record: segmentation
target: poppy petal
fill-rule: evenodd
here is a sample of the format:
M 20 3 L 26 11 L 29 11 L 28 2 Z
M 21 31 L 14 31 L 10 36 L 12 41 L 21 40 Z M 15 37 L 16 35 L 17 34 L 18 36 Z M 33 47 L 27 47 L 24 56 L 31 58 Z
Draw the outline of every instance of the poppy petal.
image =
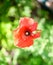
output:
M 21 18 L 20 21 L 20 26 L 29 26 L 29 27 L 31 30 L 32 31 L 36 30 L 37 28 L 38 23 L 36 22 L 31 18 L 25 17 L 26 18 Z
M 28 47 L 32 45 L 33 43 L 33 41 L 30 37 L 28 41 L 28 39 L 25 40 L 21 39 L 18 41 L 18 39 L 15 43 L 15 45 L 21 48 Z
M 37 24 L 37 22 L 33 22 L 35 23 L 30 26 L 31 31 L 33 31 L 37 29 L 38 22 Z
M 33 39 L 34 38 L 36 38 L 40 37 L 40 32 L 35 33 L 37 34 L 32 34 Z

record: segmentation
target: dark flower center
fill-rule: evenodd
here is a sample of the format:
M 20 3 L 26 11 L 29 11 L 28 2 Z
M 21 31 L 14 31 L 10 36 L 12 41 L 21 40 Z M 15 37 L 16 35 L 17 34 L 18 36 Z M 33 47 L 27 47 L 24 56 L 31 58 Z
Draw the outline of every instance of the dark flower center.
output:
M 27 30 L 25 33 L 26 36 L 29 36 L 30 34 L 29 30 L 28 32 Z

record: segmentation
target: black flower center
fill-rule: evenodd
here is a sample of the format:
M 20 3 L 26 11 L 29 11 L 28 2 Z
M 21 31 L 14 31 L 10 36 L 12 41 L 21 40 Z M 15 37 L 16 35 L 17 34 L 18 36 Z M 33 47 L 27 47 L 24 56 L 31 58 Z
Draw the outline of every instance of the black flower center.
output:
M 27 36 L 31 35 L 30 34 L 30 31 L 26 31 L 25 34 Z

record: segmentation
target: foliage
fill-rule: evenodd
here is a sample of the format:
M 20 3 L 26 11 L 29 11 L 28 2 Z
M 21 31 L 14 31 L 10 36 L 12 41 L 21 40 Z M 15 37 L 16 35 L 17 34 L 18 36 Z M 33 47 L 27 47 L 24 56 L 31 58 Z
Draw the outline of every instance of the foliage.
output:
M 38 4 L 37 3 L 35 0 L 31 1 L 33 0 L 0 0 L 0 65 L 53 65 L 53 19 L 49 19 L 48 16 L 49 12 L 45 11 L 46 10 L 37 9 Z M 24 16 L 28 17 L 32 17 L 36 20 L 34 21 L 38 21 L 39 25 L 38 24 L 38 29 L 41 29 L 42 30 L 41 35 L 41 37 L 37 39 L 34 40 L 34 45 L 28 48 L 21 49 L 17 47 L 14 46 L 13 35 L 13 31 L 19 24 L 19 19 L 22 17 L 26 17 Z

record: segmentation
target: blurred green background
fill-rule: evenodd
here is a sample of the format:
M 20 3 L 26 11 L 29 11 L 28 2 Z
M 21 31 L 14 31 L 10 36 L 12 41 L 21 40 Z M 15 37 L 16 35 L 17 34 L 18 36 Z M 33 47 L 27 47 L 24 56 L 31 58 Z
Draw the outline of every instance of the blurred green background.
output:
M 40 5 L 35 1 L 37 0 L 0 0 L 0 65 L 53 65 L 53 20 L 48 11 L 46 11 L 40 8 Z M 22 49 L 14 46 L 14 42 L 12 32 L 19 24 L 19 19 L 22 17 L 30 17 L 34 18 L 34 20 L 38 22 L 38 29 L 41 29 L 42 30 L 41 35 L 41 37 L 37 39 L 34 40 L 34 43 L 31 47 Z

